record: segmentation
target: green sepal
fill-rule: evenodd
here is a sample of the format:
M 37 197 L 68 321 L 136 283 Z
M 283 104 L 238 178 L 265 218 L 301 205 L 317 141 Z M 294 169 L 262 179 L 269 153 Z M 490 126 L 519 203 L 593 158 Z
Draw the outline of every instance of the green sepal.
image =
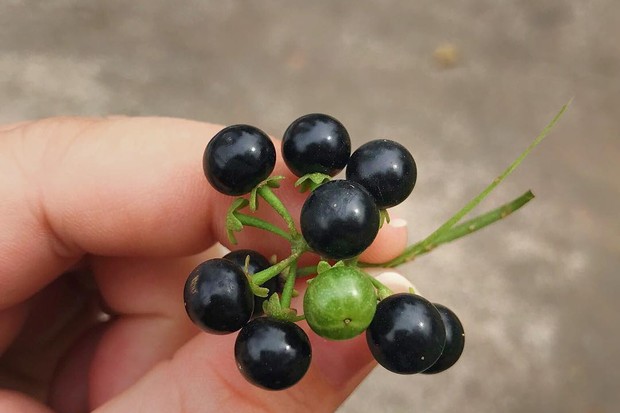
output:
M 269 289 L 265 287 L 260 286 L 253 282 L 252 277 L 252 276 L 248 271 L 247 266 L 249 263 L 249 255 L 246 259 L 246 265 L 244 269 L 244 272 L 248 280 L 252 293 L 256 296 L 261 298 L 265 298 L 267 297 L 269 293 Z
M 317 275 L 318 275 L 332 268 L 330 264 L 328 262 L 324 261 L 320 261 L 317 265 L 316 269 Z
M 318 275 L 333 268 L 346 266 L 347 265 L 345 261 L 341 260 L 337 262 L 333 265 L 331 265 L 326 261 L 322 260 L 317 264 L 316 269 L 316 274 Z
M 299 188 L 300 192 L 313 191 L 321 185 L 331 180 L 331 176 L 321 173 L 311 173 L 305 175 L 301 177 L 295 182 L 294 186 Z
M 378 288 L 380 289 L 376 289 L 377 298 L 380 302 L 381 301 L 390 296 L 394 294 L 391 290 L 382 288 Z
M 243 225 L 235 215 L 234 213 L 248 205 L 248 200 L 244 198 L 236 198 L 231 204 L 227 212 L 226 217 L 226 230 L 229 241 L 234 245 L 236 245 L 237 241 L 234 235 L 234 232 L 238 232 L 243 229 Z
M 267 297 L 269 293 L 269 289 L 264 287 L 257 286 L 256 284 L 250 284 L 254 295 L 262 298 L 266 298 Z
M 280 188 L 280 181 L 284 179 L 284 176 L 272 176 L 259 183 L 255 188 L 254 187 L 250 193 L 249 204 L 250 210 L 254 212 L 258 209 L 258 189 L 265 186 L 272 188 Z
M 387 209 L 382 209 L 379 211 L 380 215 L 380 219 L 379 228 L 383 228 L 381 227 L 385 224 L 383 223 L 388 223 L 388 225 L 390 221 L 390 217 L 388 212 Z
M 297 316 L 297 310 L 293 308 L 282 308 L 280 301 L 279 295 L 277 293 L 273 293 L 268 300 L 263 302 L 263 310 L 266 316 L 271 317 L 282 320 L 292 322 L 296 322 L 304 319 L 304 316 Z

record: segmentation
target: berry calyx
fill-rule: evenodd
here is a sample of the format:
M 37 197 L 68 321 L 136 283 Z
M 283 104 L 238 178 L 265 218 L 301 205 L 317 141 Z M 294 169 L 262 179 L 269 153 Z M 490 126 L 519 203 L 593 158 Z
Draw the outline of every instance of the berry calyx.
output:
M 334 176 L 346 167 L 351 151 L 351 144 L 349 134 L 345 128 L 339 121 L 332 117 L 324 114 L 315 113 L 303 116 L 293 121 L 285 131 L 282 142 L 282 156 L 287 166 L 295 175 L 299 177 L 312 173 L 319 173 Z
M 379 209 L 384 209 L 392 207 L 401 203 L 409 196 L 415 185 L 417 177 L 417 169 L 414 159 L 407 149 L 399 143 L 385 139 L 371 141 L 361 146 L 352 154 L 346 169 L 346 178 L 359 183 L 371 193 Z
M 271 265 L 265 257 L 256 251 L 247 249 L 238 250 L 232 251 L 222 257 L 231 261 L 238 265 L 243 269 L 245 268 L 247 258 L 249 257 L 247 269 L 248 275 L 252 275 L 270 267 Z M 263 304 L 273 293 L 278 291 L 278 281 L 277 277 L 273 277 L 260 286 L 269 289 L 267 297 L 254 296 L 254 307 L 253 318 L 263 314 Z
M 238 330 L 250 320 L 254 306 L 254 297 L 247 278 L 240 266 L 227 259 L 216 258 L 204 262 L 195 268 L 189 276 L 185 284 L 184 293 L 184 302 L 187 313 L 192 321 L 203 330 L 217 334 L 227 334 Z
M 247 194 L 257 185 L 268 177 L 274 169 L 276 159 L 275 148 L 272 142 L 266 134 L 258 128 L 248 125 L 234 125 L 223 129 L 214 136 L 208 144 L 203 155 L 203 169 L 206 177 L 213 188 L 224 194 L 233 196 Z
M 385 368 L 393 372 L 401 374 L 413 374 L 421 372 L 432 366 L 441 356 L 446 340 L 446 331 L 440 313 L 429 301 L 418 295 L 403 293 L 393 295 L 379 302 L 374 318 L 366 331 L 367 343 L 374 358 Z
M 360 254 L 374 241 L 379 229 L 379 211 L 371 195 L 359 184 L 345 180 L 334 180 L 320 186 L 309 195 L 302 208 L 300 221 L 302 235 L 311 248 L 324 257 L 338 260 L 351 258 Z
M 303 305 L 305 318 L 312 330 L 322 337 L 334 340 L 350 339 L 364 332 L 372 320 L 375 313 L 377 297 L 372 283 L 366 275 L 356 268 L 345 266 L 335 266 L 319 275 L 311 281 L 305 293 Z
M 282 390 L 295 384 L 304 376 L 308 369 L 311 361 L 311 347 L 308 337 L 304 331 L 294 323 L 267 317 L 260 317 L 253 320 L 241 329 L 235 343 L 234 352 L 238 369 L 247 380 L 260 387 L 270 390 Z
M 455 364 L 460 357 L 463 351 L 465 343 L 465 333 L 462 325 L 455 313 L 448 308 L 440 304 L 434 303 L 441 316 L 446 332 L 446 342 L 442 353 L 438 360 L 429 368 L 421 372 L 424 374 L 435 374 L 446 370 Z

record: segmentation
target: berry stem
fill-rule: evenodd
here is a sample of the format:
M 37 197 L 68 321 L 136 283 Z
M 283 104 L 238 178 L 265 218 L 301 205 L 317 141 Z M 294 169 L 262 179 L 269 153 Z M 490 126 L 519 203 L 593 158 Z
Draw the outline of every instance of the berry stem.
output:
M 276 276 L 285 269 L 297 260 L 307 249 L 302 248 L 298 248 L 293 250 L 290 256 L 285 259 L 266 269 L 256 273 L 252 277 L 252 282 L 257 285 L 261 285 L 272 278 Z
M 439 239 L 467 214 L 489 195 L 492 190 L 503 181 L 506 177 L 512 173 L 525 158 L 550 132 L 555 125 L 560 119 L 570 104 L 572 100 L 565 104 L 551 121 L 540 133 L 534 140 L 510 165 L 503 173 L 496 178 L 479 194 L 469 202 L 464 207 L 448 220 L 433 233 L 423 241 L 425 247 L 431 246 Z
M 258 188 L 257 193 L 283 218 L 287 225 L 291 238 L 294 238 L 298 236 L 298 232 L 295 225 L 294 221 L 290 213 L 286 207 L 278 197 L 274 193 L 269 187 L 265 185 Z
M 382 300 L 394 294 L 393 291 L 367 272 L 363 272 L 369 279 L 370 280 L 377 291 L 377 296 L 379 300 Z
M 499 207 L 493 210 L 466 221 L 444 232 L 434 240 L 429 241 L 429 237 L 408 247 L 401 255 L 389 261 L 382 263 L 359 263 L 360 267 L 395 267 L 413 259 L 418 256 L 429 252 L 440 245 L 454 240 L 477 231 L 493 223 L 506 217 L 525 205 L 534 198 L 534 194 L 530 191 L 528 191 L 514 200 Z
M 317 266 L 315 265 L 313 266 L 309 266 L 298 268 L 296 272 L 298 278 L 299 277 L 300 277 L 317 274 Z
M 286 280 L 283 289 L 281 299 L 281 308 L 289 308 L 290 306 L 294 288 L 296 276 L 297 260 L 294 260 L 290 266 Z
M 235 212 L 234 215 L 244 226 L 249 226 L 265 230 L 271 232 L 284 238 L 290 242 L 292 240 L 292 236 L 288 233 L 280 228 L 268 222 L 256 217 L 237 212 Z

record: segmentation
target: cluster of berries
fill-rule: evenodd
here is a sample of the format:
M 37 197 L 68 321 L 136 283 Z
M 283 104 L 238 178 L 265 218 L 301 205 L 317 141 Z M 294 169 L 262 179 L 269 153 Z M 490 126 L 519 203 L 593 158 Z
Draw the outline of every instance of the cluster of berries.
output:
M 233 232 L 249 225 L 271 231 L 287 239 L 291 244 L 291 256 L 273 265 L 259 253 L 249 250 L 236 250 L 219 259 L 211 259 L 198 266 L 190 275 L 185 285 L 184 298 L 187 312 L 192 321 L 208 333 L 225 334 L 239 330 L 234 351 L 238 369 L 250 382 L 267 389 L 280 390 L 297 383 L 307 371 L 311 360 L 311 347 L 307 334 L 294 322 L 304 318 L 314 332 L 323 337 L 335 340 L 349 339 L 366 332 L 367 343 L 375 359 L 384 367 L 394 372 L 404 374 L 440 372 L 453 365 L 462 353 L 464 342 L 463 327 L 454 313 L 444 306 L 431 303 L 411 290 L 396 294 L 363 270 L 356 258 L 372 243 L 384 221 L 389 219 L 386 209 L 403 202 L 413 190 L 417 176 L 416 163 L 408 150 L 397 142 L 384 139 L 370 141 L 352 153 L 349 133 L 339 121 L 325 114 L 310 114 L 297 119 L 287 128 L 282 141 L 282 155 L 287 166 L 299 179 L 296 184 L 302 191 L 311 190 L 301 210 L 299 233 L 290 214 L 271 189 L 278 186 L 279 177 L 270 177 L 276 163 L 276 151 L 270 138 L 261 130 L 249 125 L 230 126 L 217 133 L 207 145 L 203 159 L 204 172 L 211 185 L 221 193 L 232 196 L 250 195 L 250 199 L 242 198 L 234 201 L 226 219 L 230 238 L 234 242 Z M 307 271 L 313 275 L 303 298 L 304 316 L 298 316 L 296 310 L 289 308 L 295 279 L 304 269 L 297 269 L 297 258 L 308 250 L 317 253 L 325 260 Z M 281 215 L 289 226 L 287 231 L 240 211 L 244 207 L 257 208 L 256 197 L 261 197 Z M 345 168 L 346 180 L 330 180 Z

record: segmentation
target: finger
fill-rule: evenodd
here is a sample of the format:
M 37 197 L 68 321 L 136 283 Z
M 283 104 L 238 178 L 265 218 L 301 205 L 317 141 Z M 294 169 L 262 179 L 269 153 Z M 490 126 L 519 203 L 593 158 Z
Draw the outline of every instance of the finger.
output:
M 227 412 L 249 411 L 274 412 L 304 411 L 323 412 L 333 411 L 347 397 L 374 365 L 369 360 L 369 353 L 362 337 L 335 346 L 311 336 L 313 347 L 313 361 L 307 374 L 297 385 L 284 391 L 272 392 L 257 388 L 245 381 L 237 370 L 233 355 L 235 335 L 213 336 L 201 334 L 179 350 L 171 360 L 160 364 L 129 389 L 99 408 L 98 413 L 113 413 L 121 411 L 148 411 L 154 413 L 178 413 L 190 411 L 202 411 L 208 406 L 209 410 Z M 357 355 L 367 362 L 361 365 L 349 365 L 336 356 L 344 356 L 343 351 Z M 344 371 L 342 375 L 327 378 L 324 373 L 327 368 Z
M 256 388 L 243 379 L 236 367 L 233 355 L 235 335 L 217 336 L 201 333 L 167 360 L 161 363 L 133 386 L 101 407 L 101 412 L 134 411 L 139 407 L 154 412 L 170 412 L 201 411 L 207 405 L 209 410 L 226 412 L 247 411 L 334 411 L 368 373 L 375 364 L 366 345 L 364 337 L 338 342 L 326 340 L 314 334 L 304 321 L 300 325 L 308 334 L 313 348 L 312 365 L 306 376 L 293 388 L 280 392 L 270 392 Z M 306 283 L 300 279 L 295 288 L 303 294 Z M 301 309 L 301 295 L 294 299 L 293 305 Z M 165 388 L 166 396 L 160 394 Z M 320 393 L 320 399 L 315 398 Z
M 375 263 L 379 263 L 386 262 L 399 256 L 407 246 L 408 238 L 407 222 L 403 219 L 393 219 L 388 223 L 384 224 L 379 231 L 374 241 L 360 256 L 360 260 L 364 262 Z
M 20 393 L 6 390 L 0 390 L 0 412 L 39 413 L 54 413 L 50 409 L 30 398 Z
M 184 344 L 200 331 L 190 322 L 185 311 L 182 298 L 182 293 L 188 274 L 201 262 L 215 256 L 221 256 L 221 247 L 213 248 L 202 254 L 179 259 L 99 259 L 94 268 L 103 298 L 110 309 L 117 315 L 105 332 L 95 354 L 90 369 L 90 384 L 89 396 L 91 407 L 96 407 L 129 387 L 157 363 L 170 357 Z
M 203 148 L 220 127 L 191 121 L 156 118 L 127 118 L 108 120 L 51 119 L 30 124 L 3 133 L 0 142 L 0 176 L 9 177 L 0 182 L 0 226 L 3 230 L 0 235 L 0 308 L 5 308 L 25 299 L 79 259 L 85 253 L 109 256 L 163 256 L 186 255 L 202 250 L 224 236 L 222 228 L 213 226 L 213 217 L 221 218 L 230 201 L 214 202 L 214 193 L 205 180 L 201 167 Z M 284 243 L 274 239 L 275 246 Z
M 57 413 L 81 413 L 89 411 L 89 380 L 90 366 L 100 339 L 102 334 L 105 329 L 105 324 L 102 323 L 92 328 L 76 341 L 67 353 L 66 357 L 60 360 L 55 372 L 55 376 L 50 388 L 48 398 L 48 403 Z
M 12 307 L 0 312 L 0 355 L 3 354 L 8 347 L 19 333 L 28 315 L 28 303 L 22 303 L 22 304 Z

